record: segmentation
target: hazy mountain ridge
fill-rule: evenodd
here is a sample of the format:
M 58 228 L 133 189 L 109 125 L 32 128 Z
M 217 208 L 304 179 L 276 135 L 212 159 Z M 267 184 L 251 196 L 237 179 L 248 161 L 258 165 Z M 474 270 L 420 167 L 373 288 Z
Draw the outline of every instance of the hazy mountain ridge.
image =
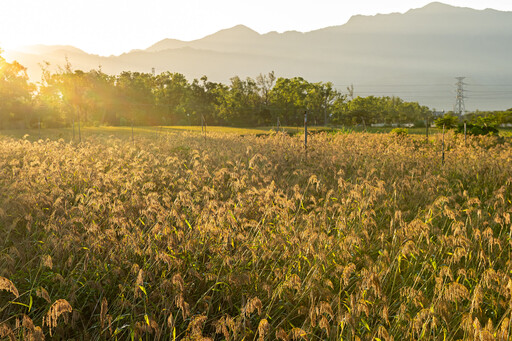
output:
M 495 85 L 499 82 L 511 85 L 500 92 L 499 98 L 490 96 L 490 92 L 482 93 L 467 100 L 468 109 L 498 109 L 512 106 L 512 73 L 509 67 L 509 57 L 512 53 L 512 12 L 503 12 L 490 9 L 480 10 L 450 6 L 436 2 L 419 9 L 412 9 L 405 13 L 380 14 L 373 16 L 354 15 L 345 25 L 328 27 L 304 33 L 292 31 L 282 33 L 272 32 L 260 34 L 245 26 L 239 25 L 193 41 L 183 41 L 165 38 L 144 50 L 133 50 L 118 56 L 102 57 L 88 54 L 76 48 L 65 46 L 35 48 L 36 54 L 18 53 L 11 52 L 6 56 L 27 66 L 31 76 L 37 79 L 39 71 L 38 63 L 45 59 L 53 65 L 64 65 L 66 55 L 73 67 L 86 70 L 101 67 L 104 72 L 115 74 L 125 70 L 148 72 L 154 67 L 157 73 L 167 71 L 184 73 L 190 80 L 206 75 L 212 80 L 228 83 L 231 76 L 251 77 L 274 70 L 278 76 L 288 77 L 301 76 L 311 81 L 332 81 L 340 90 L 353 82 L 357 95 L 395 95 L 437 108 L 450 109 L 454 101 L 454 76 L 468 76 L 468 83 Z M 412 89 L 406 85 L 413 83 L 425 86 Z M 433 91 L 432 84 L 439 84 Z

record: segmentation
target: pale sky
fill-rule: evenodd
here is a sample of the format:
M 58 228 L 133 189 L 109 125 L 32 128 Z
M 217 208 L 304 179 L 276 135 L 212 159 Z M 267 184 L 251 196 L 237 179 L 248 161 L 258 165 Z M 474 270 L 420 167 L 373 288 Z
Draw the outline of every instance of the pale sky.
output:
M 405 12 L 410 9 L 422 7 L 431 2 L 430 0 L 260 0 L 147 0 L 143 1 L 129 0 L 0 0 L 0 48 L 7 50 L 18 46 L 38 44 L 53 45 L 72 45 L 90 53 L 104 55 L 119 54 L 135 49 L 144 49 L 164 38 L 171 38 L 183 40 L 193 40 L 239 24 L 245 25 L 260 33 L 295 30 L 305 32 L 324 27 L 344 24 L 351 16 L 356 14 L 371 15 L 379 13 Z M 480 9 L 491 8 L 512 12 L 512 0 L 446 0 L 442 2 L 452 5 Z

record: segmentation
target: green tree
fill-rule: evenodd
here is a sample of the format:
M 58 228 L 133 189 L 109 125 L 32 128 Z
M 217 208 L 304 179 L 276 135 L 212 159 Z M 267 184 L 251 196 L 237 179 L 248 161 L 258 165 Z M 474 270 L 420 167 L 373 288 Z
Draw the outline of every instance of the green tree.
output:
M 257 86 L 255 81 L 249 77 L 244 81 L 237 76 L 230 79 L 232 80 L 228 91 L 224 92 L 223 100 L 219 108 L 219 117 L 228 125 L 235 126 L 239 125 L 243 126 L 247 126 L 256 124 L 258 120 L 257 116 L 260 99 Z
M 154 93 L 159 90 L 154 88 L 158 87 L 158 82 L 152 74 L 135 72 L 123 72 L 115 79 L 116 89 L 116 94 L 115 102 L 118 124 L 123 124 L 128 125 L 132 123 L 136 125 L 150 125 L 161 124 L 161 113 L 164 108 L 157 108 L 156 105 L 160 103 L 154 98 L 158 95 Z
M 116 101 L 115 77 L 107 75 L 101 71 L 101 67 L 97 70 L 92 70 L 85 74 L 87 87 L 86 97 L 88 104 L 88 118 L 92 124 L 98 125 L 113 122 L 115 125 L 116 107 L 115 99 Z
M 32 93 L 35 89 L 33 85 L 28 82 L 28 77 L 26 72 L 26 68 L 15 61 L 9 64 L 1 55 L 2 51 L 0 48 L 0 128 L 15 127 L 25 127 L 31 125 L 33 119 L 32 114 Z
M 273 71 L 265 75 L 261 74 L 257 76 L 256 80 L 256 84 L 258 88 L 260 99 L 260 106 L 258 115 L 259 119 L 258 121 L 259 125 L 274 124 L 276 121 L 277 117 L 274 112 L 271 101 L 271 91 L 274 86 L 276 81 L 276 77 Z
M 338 91 L 333 88 L 333 84 L 329 82 L 325 83 L 319 82 L 317 83 L 308 83 L 307 90 L 307 94 L 304 102 L 307 109 L 311 116 L 311 122 L 316 125 L 322 124 L 327 125 L 331 116 L 334 102 L 345 97 Z
M 200 80 L 194 79 L 190 86 L 189 99 L 187 102 L 187 107 L 191 114 L 196 119 L 191 123 L 196 124 L 200 124 L 201 117 L 203 117 L 208 125 L 215 124 L 220 124 L 220 119 L 218 116 L 217 108 L 221 103 L 226 86 L 220 83 L 210 82 L 206 76 L 202 76 Z
M 380 123 L 381 115 L 383 111 L 383 103 L 382 99 L 374 96 L 362 97 L 359 96 L 349 102 L 347 106 L 345 121 L 347 124 L 356 125 L 362 125 L 367 126 L 373 123 Z
M 275 85 L 270 92 L 270 96 L 271 102 L 276 111 L 278 116 L 283 124 L 300 125 L 303 121 L 303 112 L 308 109 L 308 104 L 311 104 L 311 98 L 307 102 L 308 91 L 310 88 L 310 83 L 305 80 L 301 77 L 296 77 L 291 79 L 285 78 L 278 78 Z
M 187 110 L 188 102 L 190 99 L 190 86 L 185 76 L 179 73 L 174 73 L 166 72 L 157 76 L 155 94 L 156 103 L 163 111 L 162 118 L 165 124 L 175 124 L 188 125 L 193 123 L 197 124 L 199 119 L 195 117 L 195 113 Z
M 68 123 L 67 118 L 70 114 L 69 110 L 64 104 L 61 92 L 55 80 L 55 75 L 49 71 L 50 66 L 50 62 L 44 62 L 41 64 L 42 74 L 42 78 L 39 84 L 39 88 L 34 98 L 34 103 L 36 114 L 41 120 L 44 127 L 52 127 L 52 128 L 65 126 Z
M 459 120 L 458 117 L 454 116 L 450 114 L 445 114 L 444 116 L 439 118 L 434 121 L 436 126 L 436 127 L 440 128 L 451 129 L 456 128 Z

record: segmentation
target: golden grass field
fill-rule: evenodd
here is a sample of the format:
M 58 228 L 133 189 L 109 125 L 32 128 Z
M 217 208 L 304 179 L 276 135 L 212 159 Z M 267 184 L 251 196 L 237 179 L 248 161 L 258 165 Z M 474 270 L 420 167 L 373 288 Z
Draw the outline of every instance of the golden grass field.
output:
M 154 139 L 154 129 L 145 135 L 140 131 L 133 143 L 127 127 L 124 135 L 85 134 L 82 144 L 69 143 L 69 134 L 58 140 L 0 137 L 0 339 L 117 340 L 509 340 L 512 335 L 512 237 L 511 233 L 512 147 L 509 141 L 492 137 L 470 137 L 466 147 L 462 137 L 448 133 L 444 166 L 441 162 L 441 135 L 396 137 L 390 134 L 317 134 L 310 137 L 306 158 L 300 136 L 290 137 L 283 134 L 260 136 L 209 132 L 206 139 L 196 133 L 169 129 Z

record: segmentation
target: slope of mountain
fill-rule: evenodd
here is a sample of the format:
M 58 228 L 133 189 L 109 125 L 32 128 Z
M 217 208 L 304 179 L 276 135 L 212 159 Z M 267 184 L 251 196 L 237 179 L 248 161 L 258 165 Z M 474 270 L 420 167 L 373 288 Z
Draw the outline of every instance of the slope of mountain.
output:
M 509 57 L 512 53 L 512 12 L 503 12 L 489 9 L 479 10 L 451 6 L 436 2 L 419 9 L 412 9 L 403 14 L 398 13 L 370 16 L 354 16 L 346 24 L 303 33 L 296 31 L 260 34 L 241 24 L 194 41 L 165 39 L 144 50 L 134 50 L 119 56 L 103 57 L 91 55 L 71 47 L 39 47 L 20 53 L 12 52 L 6 56 L 27 66 L 31 77 L 38 78 L 38 63 L 45 59 L 53 65 L 64 65 L 66 55 L 74 68 L 87 70 L 101 66 L 104 72 L 115 74 L 125 70 L 148 72 L 154 67 L 158 73 L 164 71 L 181 72 L 191 79 L 206 75 L 212 80 L 228 83 L 231 76 L 251 77 L 274 70 L 278 76 L 288 77 L 301 76 L 311 81 L 331 81 L 341 90 L 353 83 L 356 95 L 395 95 L 440 109 L 451 110 L 455 97 L 454 76 L 467 76 L 468 97 L 466 103 L 467 109 L 502 109 L 512 107 L 512 70 L 509 66 Z
M 84 51 L 75 47 L 66 45 L 50 45 L 52 46 L 44 45 L 33 45 L 31 46 L 24 46 L 17 49 L 17 51 L 30 54 L 36 54 L 40 55 L 56 53 L 87 54 Z

